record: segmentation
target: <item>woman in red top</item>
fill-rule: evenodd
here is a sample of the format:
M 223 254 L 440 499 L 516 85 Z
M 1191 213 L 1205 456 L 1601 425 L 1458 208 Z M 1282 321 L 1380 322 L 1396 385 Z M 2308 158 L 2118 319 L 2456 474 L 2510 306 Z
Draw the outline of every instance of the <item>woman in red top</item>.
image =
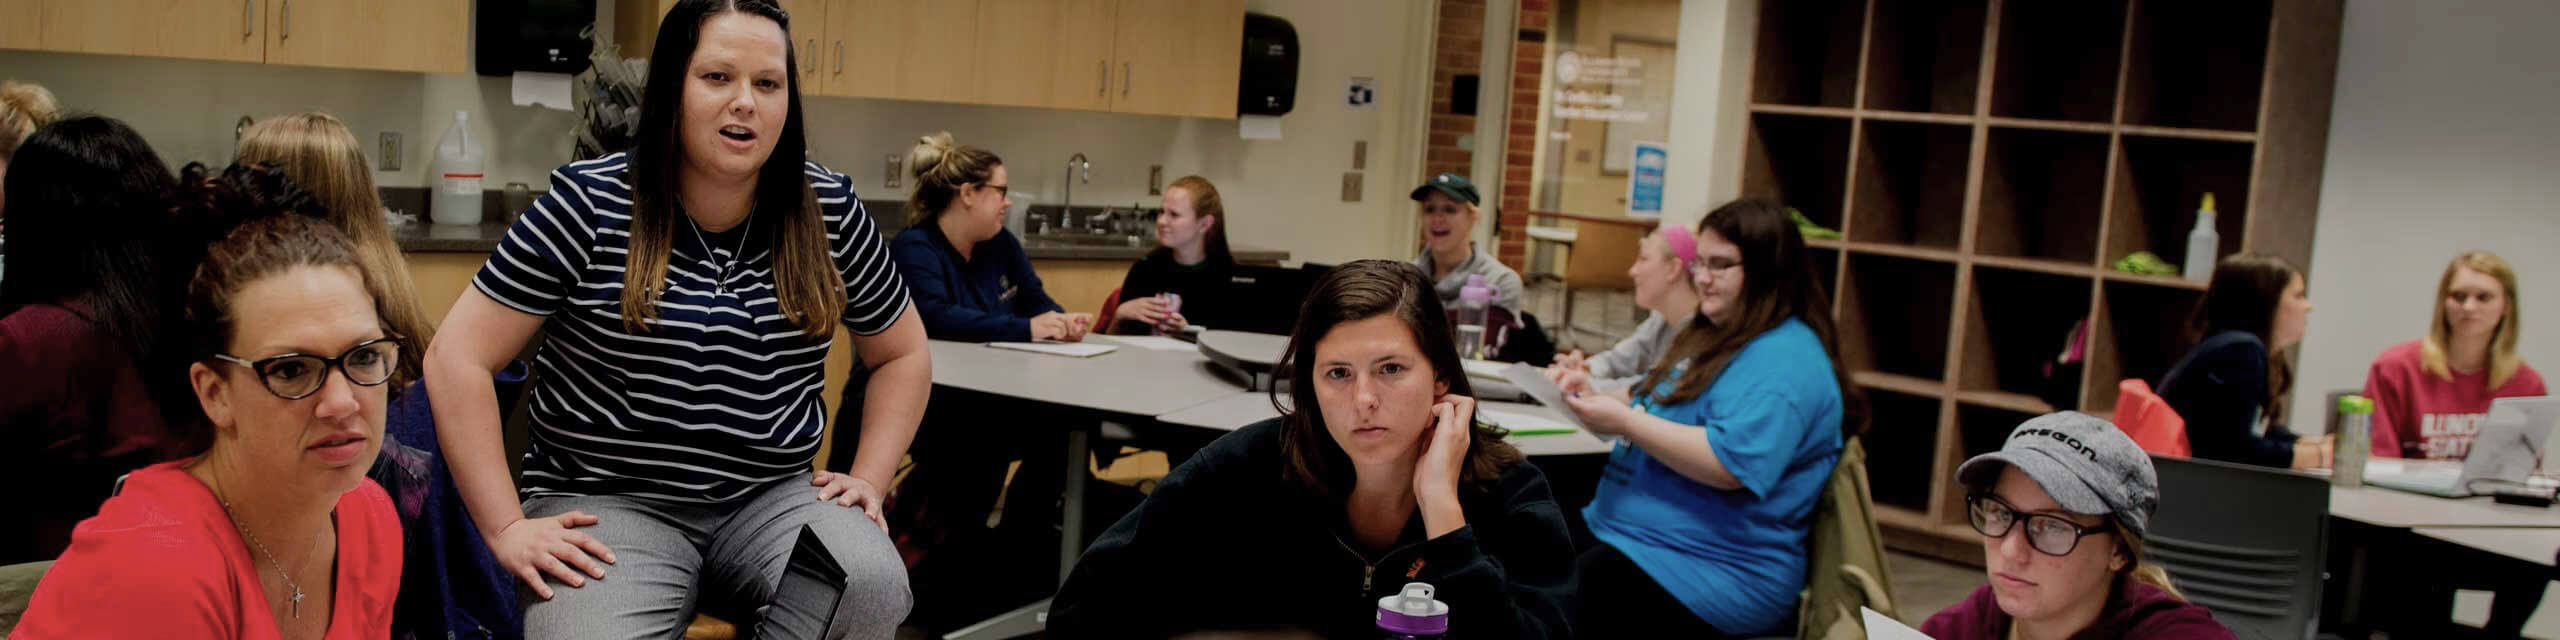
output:
M 212 430 L 210 447 L 192 458 L 147 467 L 126 477 L 119 494 L 74 530 L 71 546 L 41 581 L 15 638 L 387 638 L 401 564 L 398 519 L 386 493 L 366 478 L 383 436 L 387 387 L 402 349 L 400 337 L 384 331 L 378 281 L 364 271 L 351 242 L 327 223 L 323 210 L 275 171 L 234 166 L 217 177 L 193 163 L 182 178 L 179 219 L 206 226 L 205 254 L 186 289 L 184 347 L 192 361 L 184 373 Z
M 2425 337 L 2388 348 L 2372 363 L 2363 392 L 2377 404 L 2372 421 L 2372 451 L 2375 456 L 2448 460 L 2463 460 L 2495 398 L 2546 395 L 2543 379 L 2516 354 L 2521 322 L 2515 273 L 2497 254 L 2473 250 L 2455 257 L 2440 279 L 2435 312 Z

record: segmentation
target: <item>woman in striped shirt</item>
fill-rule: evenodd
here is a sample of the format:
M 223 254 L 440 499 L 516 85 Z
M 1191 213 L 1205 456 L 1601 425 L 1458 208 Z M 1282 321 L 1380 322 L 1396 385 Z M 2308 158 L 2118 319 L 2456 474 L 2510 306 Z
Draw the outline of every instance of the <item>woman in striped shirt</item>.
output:
M 664 18 L 652 54 L 637 149 L 561 167 L 546 194 L 522 215 L 445 320 L 427 359 L 427 377 L 447 460 L 474 519 L 499 562 L 527 585 L 526 637 L 667 637 L 701 609 L 755 630 L 756 637 L 890 637 L 911 604 L 906 575 L 879 515 L 884 488 L 915 431 L 931 381 L 924 334 L 882 242 L 844 176 L 808 161 L 787 15 L 769 0 L 682 0 Z M 857 459 L 846 474 L 811 471 L 824 428 L 823 369 L 835 323 L 842 323 L 870 371 Z M 507 474 L 490 376 L 539 331 L 544 337 L 529 398 L 532 440 L 519 484 Z

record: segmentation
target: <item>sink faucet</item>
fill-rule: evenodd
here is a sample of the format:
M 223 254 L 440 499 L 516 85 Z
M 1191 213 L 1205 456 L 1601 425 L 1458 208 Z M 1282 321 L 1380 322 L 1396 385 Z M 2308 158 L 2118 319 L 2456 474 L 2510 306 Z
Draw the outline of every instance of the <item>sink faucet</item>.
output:
M 1079 152 L 1072 155 L 1067 164 L 1069 174 L 1062 198 L 1060 210 L 1061 226 L 1073 231 L 1083 231 L 1085 226 L 1077 223 L 1072 211 L 1072 195 L 1074 185 L 1081 181 L 1089 185 L 1090 177 L 1090 163 L 1085 154 Z

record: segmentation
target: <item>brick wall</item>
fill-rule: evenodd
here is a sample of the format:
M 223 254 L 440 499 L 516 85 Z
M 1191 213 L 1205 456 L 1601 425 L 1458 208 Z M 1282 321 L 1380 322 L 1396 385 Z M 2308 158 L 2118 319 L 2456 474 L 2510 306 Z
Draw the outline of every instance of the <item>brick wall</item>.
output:
M 1524 265 L 1535 130 L 1541 101 L 1537 93 L 1542 77 L 1547 31 L 1554 12 L 1552 0 L 1515 0 L 1519 2 L 1509 113 L 1502 114 L 1507 120 L 1502 192 L 1491 195 L 1490 221 L 1497 236 L 1496 257 L 1504 263 L 1516 267 Z M 1472 152 L 1459 148 L 1458 139 L 1475 131 L 1476 117 L 1451 113 L 1454 77 L 1480 71 L 1485 0 L 1440 0 L 1440 6 L 1429 135 L 1425 157 L 1425 176 L 1446 172 L 1467 174 Z

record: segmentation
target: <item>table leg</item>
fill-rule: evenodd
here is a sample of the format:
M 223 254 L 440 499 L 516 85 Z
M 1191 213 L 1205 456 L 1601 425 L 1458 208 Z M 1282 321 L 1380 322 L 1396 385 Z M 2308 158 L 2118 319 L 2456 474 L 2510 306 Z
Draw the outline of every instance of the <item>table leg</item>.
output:
M 1090 430 L 1080 428 L 1068 431 L 1063 489 L 1061 537 L 1058 576 L 1062 586 L 1082 551 L 1082 532 L 1084 516 L 1085 486 L 1091 434 Z M 1044 631 L 1052 599 L 1043 599 L 1018 609 L 944 635 L 945 640 L 991 640 L 1023 637 Z

